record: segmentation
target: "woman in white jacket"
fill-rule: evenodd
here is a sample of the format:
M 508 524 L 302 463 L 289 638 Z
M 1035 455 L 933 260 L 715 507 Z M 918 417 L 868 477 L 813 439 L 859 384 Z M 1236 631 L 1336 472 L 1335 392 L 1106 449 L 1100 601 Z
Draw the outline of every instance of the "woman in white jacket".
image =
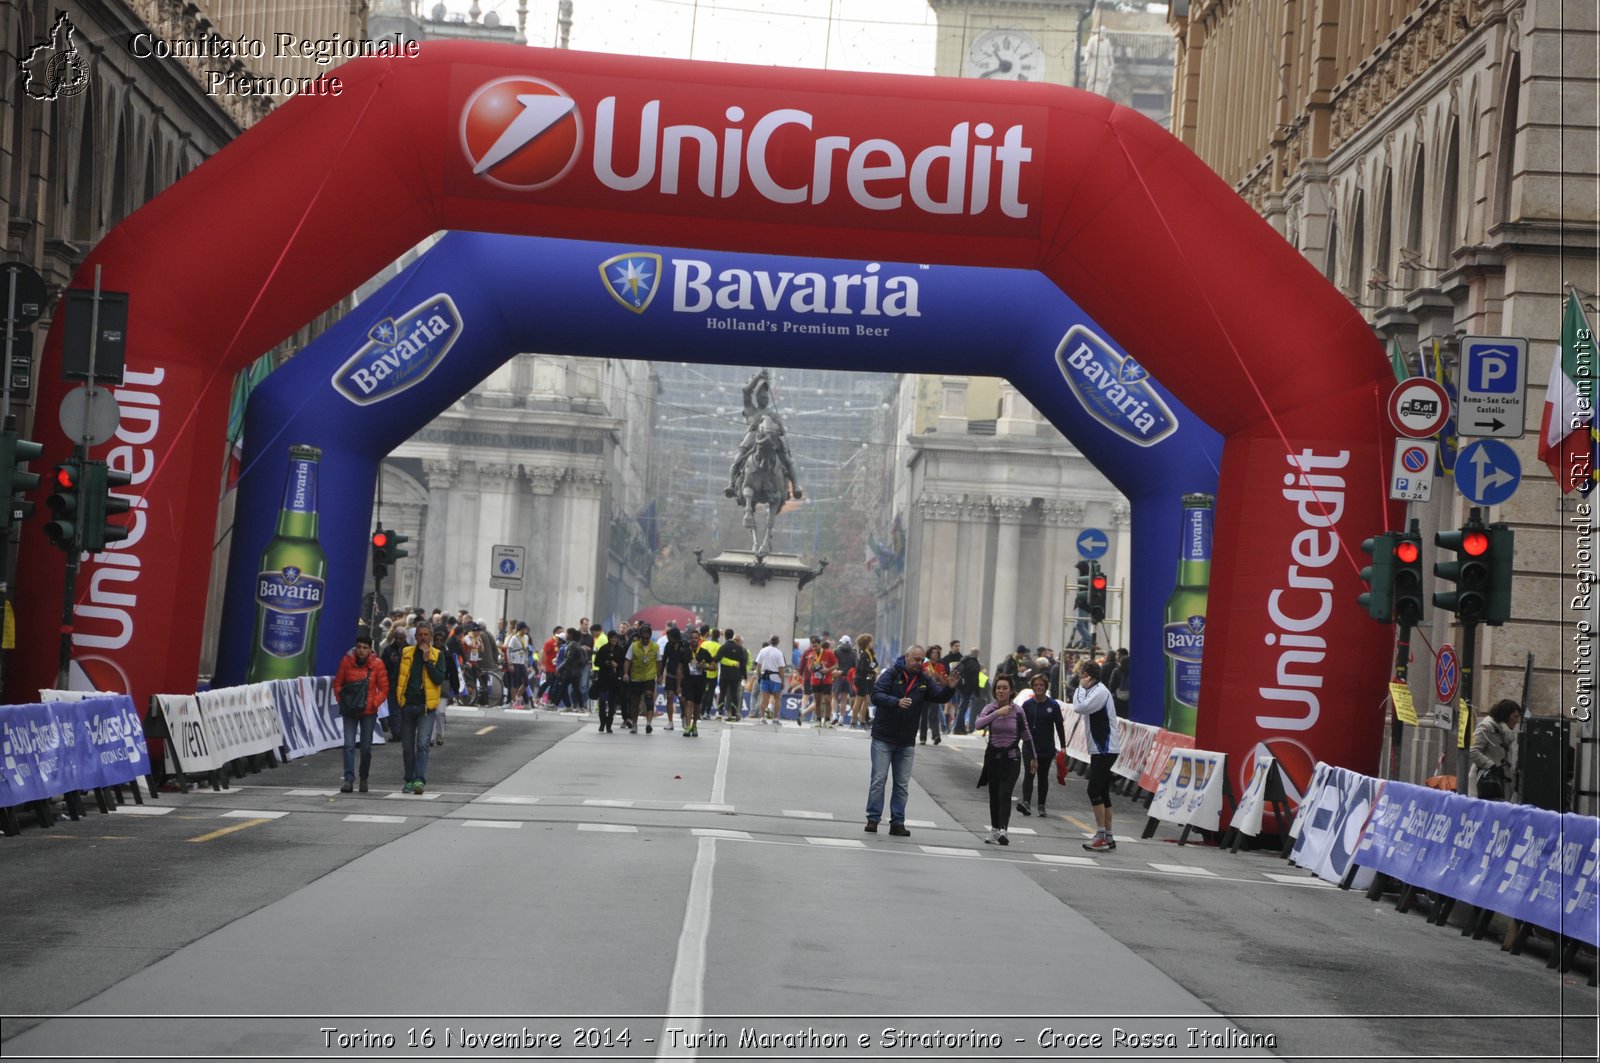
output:
M 1103 684 L 1101 666 L 1091 660 L 1085 660 L 1078 668 L 1080 679 L 1072 699 L 1073 710 L 1084 717 L 1090 761 L 1087 790 L 1097 828 L 1094 838 L 1083 846 L 1086 850 L 1097 852 L 1115 851 L 1116 845 L 1112 831 L 1112 808 L 1110 802 L 1111 769 L 1120 751 L 1120 728 L 1112 697 Z
M 1504 800 L 1509 798 L 1515 773 L 1517 738 L 1522 716 L 1521 708 L 1516 702 L 1506 699 L 1496 703 L 1479 722 L 1475 730 L 1468 754 L 1472 767 L 1470 789 L 1473 794 L 1486 800 Z

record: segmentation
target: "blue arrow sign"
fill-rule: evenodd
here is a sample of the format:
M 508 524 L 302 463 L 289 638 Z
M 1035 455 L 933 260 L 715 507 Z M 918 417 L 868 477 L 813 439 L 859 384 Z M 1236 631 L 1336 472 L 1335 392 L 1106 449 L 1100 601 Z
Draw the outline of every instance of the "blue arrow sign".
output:
M 1480 439 L 1466 446 L 1459 452 L 1454 473 L 1456 483 L 1463 496 L 1475 504 L 1489 506 L 1502 504 L 1513 495 L 1520 483 L 1522 473 L 1519 460 L 1509 444 L 1493 439 Z
M 1090 528 L 1081 532 L 1076 539 L 1077 550 L 1081 557 L 1090 560 L 1099 559 L 1105 555 L 1109 546 L 1109 541 L 1105 532 L 1099 529 Z

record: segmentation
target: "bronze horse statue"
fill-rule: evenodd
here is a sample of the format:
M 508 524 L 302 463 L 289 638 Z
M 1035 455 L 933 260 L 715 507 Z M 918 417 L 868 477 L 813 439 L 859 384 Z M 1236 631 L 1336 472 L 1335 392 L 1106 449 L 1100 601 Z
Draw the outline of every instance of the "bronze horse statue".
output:
M 751 530 L 753 551 L 760 557 L 768 554 L 771 534 L 777 515 L 791 495 L 786 456 L 784 452 L 781 429 L 772 417 L 760 417 L 752 427 L 753 444 L 736 472 L 734 488 L 728 492 L 744 506 L 743 526 Z M 767 506 L 765 529 L 759 530 L 755 509 L 759 503 Z M 801 497 L 797 488 L 792 493 L 792 497 Z

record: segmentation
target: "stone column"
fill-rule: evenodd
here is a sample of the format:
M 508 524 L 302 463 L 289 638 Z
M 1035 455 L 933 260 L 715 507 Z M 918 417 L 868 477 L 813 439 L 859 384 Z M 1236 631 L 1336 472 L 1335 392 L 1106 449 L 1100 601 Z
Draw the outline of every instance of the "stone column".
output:
M 1132 557 L 1131 534 L 1131 511 L 1128 501 L 1119 498 L 1110 505 L 1110 522 L 1112 526 L 1116 552 L 1111 577 L 1113 584 L 1122 588 L 1121 616 L 1123 620 L 1123 628 L 1117 633 L 1122 640 L 1118 645 L 1125 646 L 1129 638 L 1128 626 L 1131 621 L 1131 561 Z
M 602 493 L 607 481 L 604 473 L 596 470 L 569 470 L 565 483 L 565 531 L 567 547 L 557 602 L 562 616 L 572 616 L 568 623 L 575 623 L 583 616 L 595 618 L 603 603 L 602 587 L 597 582 L 609 529 L 603 525 Z
M 421 574 L 418 607 L 428 611 L 443 604 L 447 563 L 449 496 L 459 471 L 459 464 L 452 460 L 442 461 L 424 461 L 423 467 L 428 496 L 428 508 L 421 539 Z
M 955 579 L 958 590 L 958 613 L 953 634 L 964 639 L 964 649 L 986 648 L 987 628 L 984 615 L 991 565 L 988 548 L 990 520 L 993 514 L 987 497 L 963 495 L 961 499 L 961 528 L 964 545 Z
M 970 378 L 963 376 L 946 376 L 941 379 L 942 395 L 941 407 L 937 421 L 937 431 L 942 435 L 952 434 L 963 435 L 967 432 L 968 420 L 967 392 Z
M 1037 435 L 1036 421 L 1032 414 L 1032 408 L 1009 381 L 1002 381 L 1000 406 L 996 429 L 996 434 L 1002 436 L 1021 436 L 1032 437 Z
M 939 641 L 950 637 L 948 633 L 955 621 L 957 543 L 959 531 L 960 499 L 953 496 L 939 495 L 924 499 L 924 531 L 920 578 L 923 589 L 921 614 L 918 623 L 918 640 Z
M 528 532 L 530 543 L 529 562 L 530 582 L 525 583 L 525 607 L 531 630 L 547 633 L 557 618 L 556 601 L 552 593 L 559 582 L 560 560 L 555 548 L 554 529 L 555 490 L 561 470 L 553 467 L 538 466 L 525 469 L 530 485 Z M 574 623 L 577 617 L 573 618 L 562 623 Z
M 518 467 L 502 463 L 479 465 L 480 491 L 478 511 L 477 534 L 474 541 L 473 576 L 466 603 L 475 618 L 487 622 L 498 617 L 503 608 L 506 594 L 488 585 L 493 573 L 489 566 L 492 547 L 496 545 L 530 545 L 516 535 L 516 511 L 518 487 Z
M 1019 607 L 1017 597 L 1020 590 L 1020 526 L 1029 504 L 1027 500 L 1007 497 L 995 497 L 990 500 L 998 521 L 995 573 L 990 589 L 994 612 L 989 640 L 991 661 L 996 661 L 1016 648 Z

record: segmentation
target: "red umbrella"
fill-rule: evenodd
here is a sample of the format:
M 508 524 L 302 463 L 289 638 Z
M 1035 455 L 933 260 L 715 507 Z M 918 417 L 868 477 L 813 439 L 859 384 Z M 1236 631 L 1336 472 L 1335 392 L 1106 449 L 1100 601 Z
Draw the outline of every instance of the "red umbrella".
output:
M 665 605 L 657 605 L 640 610 L 629 618 L 630 622 L 645 622 L 655 631 L 662 631 L 670 624 L 686 631 L 699 625 L 700 621 L 698 615 L 691 610 L 679 606 Z

